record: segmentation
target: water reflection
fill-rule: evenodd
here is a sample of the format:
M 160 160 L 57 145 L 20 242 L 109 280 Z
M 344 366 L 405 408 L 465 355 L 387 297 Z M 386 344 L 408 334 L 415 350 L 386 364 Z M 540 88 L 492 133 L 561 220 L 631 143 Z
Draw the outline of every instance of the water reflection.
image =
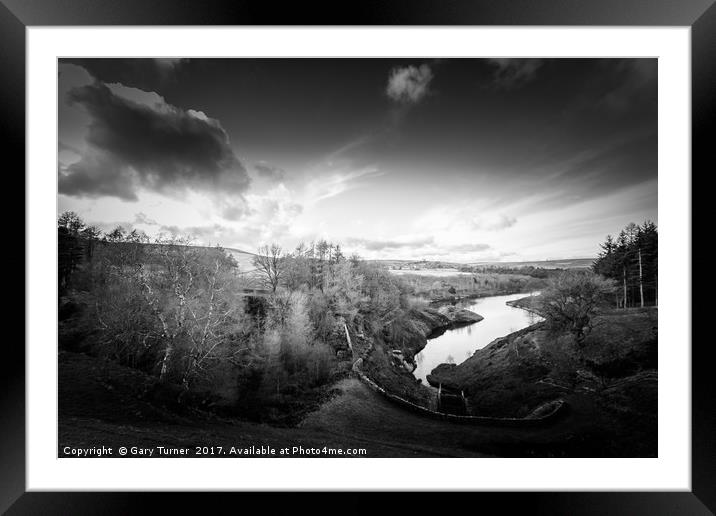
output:
M 442 363 L 456 363 L 468 358 L 473 354 L 475 350 L 483 348 L 495 339 L 526 327 L 542 319 L 538 316 L 525 310 L 508 306 L 506 302 L 522 298 L 528 294 L 521 293 L 503 296 L 494 296 L 473 300 L 463 303 L 464 307 L 477 313 L 485 318 L 481 321 L 474 324 L 450 330 L 429 340 L 425 348 L 415 356 L 416 368 L 413 374 L 427 385 L 426 376 L 438 365 Z

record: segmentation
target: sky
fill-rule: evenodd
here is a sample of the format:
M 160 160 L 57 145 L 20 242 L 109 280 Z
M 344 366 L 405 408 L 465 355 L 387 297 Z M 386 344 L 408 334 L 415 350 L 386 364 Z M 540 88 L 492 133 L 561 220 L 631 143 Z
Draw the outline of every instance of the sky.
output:
M 197 245 L 218 245 L 254 252 L 262 244 L 277 243 L 289 251 L 299 243 L 324 238 L 340 244 L 346 253 L 373 259 L 441 260 L 464 263 L 594 257 L 607 234 L 615 234 L 629 222 L 657 221 L 657 59 L 131 59 L 106 59 L 60 59 L 58 67 L 58 211 L 74 210 L 87 222 L 108 231 L 119 225 L 144 231 L 152 237 L 174 234 L 192 238 Z

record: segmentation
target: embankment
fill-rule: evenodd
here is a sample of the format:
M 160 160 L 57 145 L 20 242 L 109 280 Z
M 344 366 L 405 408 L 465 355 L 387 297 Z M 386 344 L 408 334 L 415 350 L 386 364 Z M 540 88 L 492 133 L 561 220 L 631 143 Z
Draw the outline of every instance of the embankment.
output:
M 367 346 L 362 346 L 363 352 L 357 356 L 352 368 L 355 375 L 370 388 L 402 408 L 427 417 L 456 423 L 501 425 L 506 426 L 527 426 L 544 424 L 555 419 L 564 413 L 567 406 L 563 399 L 549 400 L 536 407 L 528 414 L 523 417 L 495 417 L 491 416 L 447 414 L 436 410 L 437 404 L 435 392 L 414 379 L 410 371 L 403 367 L 403 354 L 400 361 L 388 359 L 383 345 L 371 343 Z M 470 311 L 452 306 L 447 306 L 440 309 L 425 309 L 414 314 L 422 337 L 422 346 L 409 349 L 412 354 L 419 352 L 424 346 L 428 336 L 440 330 L 444 331 L 452 327 L 478 322 L 484 318 Z
M 546 403 L 534 410 L 533 413 L 523 418 L 458 415 L 440 412 L 410 401 L 388 391 L 369 378 L 362 370 L 363 358 L 359 358 L 353 365 L 353 371 L 360 380 L 371 389 L 402 408 L 429 418 L 455 423 L 481 425 L 490 425 L 524 427 L 535 426 L 545 424 L 555 420 L 567 410 L 567 404 L 561 399 Z
M 591 415 L 590 427 L 601 436 L 611 436 L 608 445 L 623 450 L 627 441 L 638 448 L 642 456 L 651 456 L 656 450 L 657 382 L 657 309 L 605 310 L 593 319 L 593 329 L 582 346 L 577 345 L 571 335 L 556 333 L 540 323 L 496 340 L 459 365 L 443 364 L 434 369 L 428 379 L 432 385 L 441 384 L 464 391 L 471 414 L 495 417 L 524 417 L 541 405 L 555 399 L 563 399 L 577 412 Z

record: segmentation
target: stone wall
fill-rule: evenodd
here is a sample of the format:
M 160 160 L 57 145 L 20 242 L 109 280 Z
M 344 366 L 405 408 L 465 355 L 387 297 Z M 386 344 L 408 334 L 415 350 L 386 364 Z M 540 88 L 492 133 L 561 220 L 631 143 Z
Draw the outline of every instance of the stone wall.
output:
M 406 400 L 385 390 L 371 379 L 362 371 L 363 357 L 359 357 L 354 363 L 352 369 L 354 374 L 367 386 L 390 401 L 406 409 L 424 416 L 455 423 L 523 427 L 543 425 L 556 419 L 566 412 L 568 406 L 565 400 L 559 399 L 551 411 L 543 416 L 535 418 L 507 418 L 448 414 L 434 411 Z

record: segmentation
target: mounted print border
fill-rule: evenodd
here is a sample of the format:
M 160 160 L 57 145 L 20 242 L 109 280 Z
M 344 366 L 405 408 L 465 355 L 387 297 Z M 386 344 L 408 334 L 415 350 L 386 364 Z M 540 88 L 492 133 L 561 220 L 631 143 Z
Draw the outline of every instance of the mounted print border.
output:
M 448 8 L 421 2 L 389 3 L 363 3 L 350 14 L 339 14 L 321 6 L 296 8 L 273 13 L 248 3 L 220 2 L 205 10 L 180 2 L 160 2 L 148 10 L 138 2 L 126 2 L 120 7 L 104 1 L 76 1 L 56 2 L 15 0 L 0 6 L 0 60 L 3 70 L 2 91 L 6 152 L 17 159 L 16 169 L 24 166 L 25 156 L 23 148 L 25 117 L 23 109 L 25 94 L 25 27 L 44 25 L 356 25 L 679 25 L 692 27 L 692 170 L 705 169 L 707 159 L 713 156 L 707 133 L 714 123 L 712 91 L 715 78 L 716 55 L 716 8 L 708 2 L 683 2 L 676 6 L 668 2 L 653 2 L 648 8 L 637 2 L 572 2 L 569 8 L 553 2 L 514 2 L 510 9 L 500 8 L 489 2 L 451 2 Z M 641 511 L 652 513 L 707 513 L 704 506 L 714 508 L 714 496 L 710 487 L 716 483 L 714 472 L 714 423 L 713 404 L 708 394 L 713 390 L 713 381 L 708 369 L 708 344 L 702 342 L 692 347 L 692 493 L 592 493 L 528 494 L 517 497 L 481 494 L 472 503 L 483 503 L 481 497 L 506 508 L 519 506 L 557 513 L 567 511 L 587 514 L 607 511 L 626 514 Z M 19 349 L 13 349 L 17 356 L 7 360 L 14 370 L 6 374 L 7 384 L 2 402 L 3 423 L 2 462 L 5 466 L 0 508 L 8 508 L 20 494 L 10 513 L 40 512 L 51 513 L 70 506 L 85 511 L 126 512 L 145 503 L 146 496 L 62 494 L 23 493 L 25 489 L 25 425 L 23 393 L 25 382 L 24 355 Z

